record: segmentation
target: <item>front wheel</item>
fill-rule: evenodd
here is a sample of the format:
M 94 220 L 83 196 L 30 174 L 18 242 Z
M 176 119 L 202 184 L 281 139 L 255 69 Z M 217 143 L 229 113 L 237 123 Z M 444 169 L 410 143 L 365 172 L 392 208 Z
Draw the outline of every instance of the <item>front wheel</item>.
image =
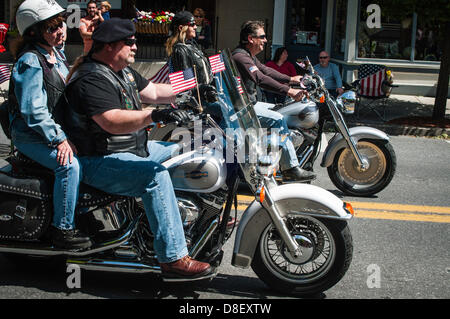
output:
M 252 268 L 259 278 L 272 288 L 283 293 L 305 296 L 315 295 L 332 287 L 344 276 L 351 262 L 353 249 L 351 233 L 345 221 L 326 219 L 320 219 L 308 216 L 292 215 L 286 220 L 292 236 L 301 246 L 302 254 L 296 257 L 291 255 L 272 223 L 266 227 L 261 236 L 252 263 Z
M 360 140 L 357 144 L 357 148 L 362 157 L 368 162 L 369 166 L 367 170 L 360 170 L 357 162 L 353 154 L 349 148 L 342 148 L 336 155 L 331 166 L 327 168 L 328 174 L 331 180 L 336 187 L 346 194 L 356 196 L 371 196 L 381 191 L 391 182 L 396 170 L 396 156 L 393 147 L 389 142 L 382 140 Z

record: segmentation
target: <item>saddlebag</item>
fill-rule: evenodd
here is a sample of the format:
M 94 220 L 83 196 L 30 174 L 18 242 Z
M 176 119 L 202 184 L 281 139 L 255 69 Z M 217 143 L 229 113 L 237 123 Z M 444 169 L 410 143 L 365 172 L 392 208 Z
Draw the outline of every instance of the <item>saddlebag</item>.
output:
M 52 193 L 47 181 L 43 179 L 28 177 L 15 176 L 5 168 L 0 171 L 0 240 L 13 240 L 26 241 L 39 239 L 49 226 L 52 216 Z

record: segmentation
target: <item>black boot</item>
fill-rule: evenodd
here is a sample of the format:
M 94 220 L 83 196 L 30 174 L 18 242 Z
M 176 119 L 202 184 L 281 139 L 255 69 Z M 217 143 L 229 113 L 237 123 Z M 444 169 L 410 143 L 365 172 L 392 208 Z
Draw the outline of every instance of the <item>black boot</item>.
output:
M 314 180 L 316 178 L 316 174 L 310 171 L 305 170 L 297 166 L 286 170 L 282 171 L 283 182 L 302 182 Z
M 92 244 L 89 237 L 75 229 L 69 230 L 64 230 L 56 228 L 53 228 L 53 244 L 56 248 L 69 249 L 67 250 L 80 249 L 85 249 L 89 248 Z

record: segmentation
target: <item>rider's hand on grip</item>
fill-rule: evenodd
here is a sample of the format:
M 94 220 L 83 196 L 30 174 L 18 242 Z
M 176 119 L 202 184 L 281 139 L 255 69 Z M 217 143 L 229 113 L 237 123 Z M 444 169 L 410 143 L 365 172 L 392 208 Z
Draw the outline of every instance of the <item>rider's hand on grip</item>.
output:
M 175 104 L 181 108 L 184 109 L 188 109 L 194 111 L 195 113 L 199 113 L 201 109 L 199 104 L 197 100 L 192 94 L 190 91 L 176 95 L 178 96 L 176 96 Z
M 214 86 L 206 84 L 201 84 L 199 87 L 200 94 L 202 98 L 203 99 L 207 102 L 209 103 L 213 103 L 217 101 L 218 99 L 218 94 L 216 89 Z
M 305 97 L 303 96 L 307 96 L 307 92 L 305 90 L 301 90 L 292 88 L 290 88 L 288 92 L 288 96 L 290 96 L 292 98 L 296 101 L 300 101 Z
M 152 111 L 151 115 L 153 122 L 177 122 L 181 124 L 190 121 L 190 117 L 188 113 L 187 112 L 183 110 L 173 109 L 157 109 Z

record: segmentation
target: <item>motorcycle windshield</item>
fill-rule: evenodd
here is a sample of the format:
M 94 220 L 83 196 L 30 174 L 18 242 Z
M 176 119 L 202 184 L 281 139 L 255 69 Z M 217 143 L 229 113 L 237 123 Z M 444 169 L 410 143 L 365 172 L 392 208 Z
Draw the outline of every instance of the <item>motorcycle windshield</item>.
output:
M 260 129 L 260 124 L 255 112 L 246 92 L 244 85 L 241 84 L 240 75 L 232 59 L 229 48 L 221 53 L 224 62 L 225 70 L 219 73 L 216 77 L 216 82 L 219 92 L 233 108 L 232 110 L 229 110 L 229 115 L 231 119 L 225 118 L 233 123 L 237 118 L 239 121 L 239 127 L 245 130 L 250 129 Z M 229 123 L 233 126 L 237 125 Z M 232 116 L 234 112 L 235 116 Z
M 249 99 L 244 87 L 240 82 L 240 75 L 231 57 L 231 52 L 227 49 L 221 53 L 225 69 L 221 72 L 215 75 L 216 86 L 220 97 L 224 124 L 227 129 L 227 138 L 234 138 L 241 158 L 237 158 L 240 164 L 253 164 L 257 163 L 258 157 L 265 151 L 264 135 L 252 104 Z

